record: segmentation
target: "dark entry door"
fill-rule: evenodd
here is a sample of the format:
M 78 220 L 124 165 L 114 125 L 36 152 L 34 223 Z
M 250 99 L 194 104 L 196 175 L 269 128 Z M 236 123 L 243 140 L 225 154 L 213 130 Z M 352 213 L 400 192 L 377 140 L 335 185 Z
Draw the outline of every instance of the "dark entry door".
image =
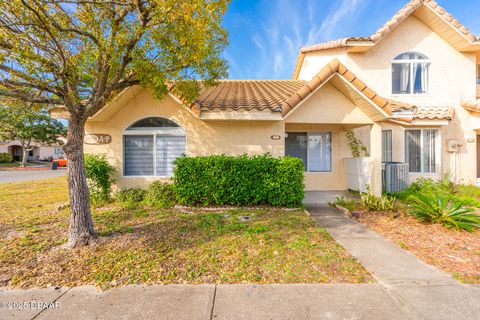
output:
M 21 161 L 22 159 L 23 154 L 23 150 L 21 146 L 12 146 L 12 154 L 14 161 Z

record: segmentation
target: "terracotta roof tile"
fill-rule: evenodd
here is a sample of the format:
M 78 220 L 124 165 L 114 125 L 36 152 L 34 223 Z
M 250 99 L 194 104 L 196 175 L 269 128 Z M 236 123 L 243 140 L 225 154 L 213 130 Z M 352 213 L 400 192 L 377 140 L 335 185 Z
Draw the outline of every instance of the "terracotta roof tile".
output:
M 443 120 L 452 120 L 455 114 L 455 109 L 451 107 L 443 107 L 421 106 L 416 106 L 397 101 L 387 100 L 392 107 L 393 112 L 401 110 L 412 110 L 412 119 L 421 119 L 436 120 L 434 119 Z
M 419 7 L 424 4 L 435 11 L 437 13 L 447 22 L 463 34 L 469 41 L 474 42 L 479 40 L 479 38 L 470 32 L 470 30 L 463 25 L 444 9 L 437 4 L 434 0 L 412 0 L 402 8 L 385 24 L 369 37 L 350 37 L 303 47 L 300 51 L 302 53 L 346 47 L 349 46 L 348 42 L 363 41 L 370 41 L 373 45 L 381 40 L 401 23 Z
M 455 112 L 454 108 L 448 107 L 417 107 L 416 111 L 414 114 L 414 119 L 425 119 L 432 120 L 436 119 L 443 120 L 451 120 L 454 116 Z
M 461 103 L 464 109 L 474 112 L 480 112 L 480 100 L 462 100 Z
M 219 81 L 218 85 L 201 90 L 199 95 L 192 105 L 198 107 L 199 111 L 220 110 L 232 109 L 233 110 L 270 110 L 274 112 L 281 112 L 281 106 L 298 91 L 304 97 L 309 94 L 310 89 L 303 88 L 307 82 L 296 80 L 227 80 Z
M 377 95 L 375 91 L 367 86 L 364 82 L 359 79 L 344 65 L 339 60 L 335 59 L 324 67 L 305 85 L 312 92 L 330 79 L 333 75 L 337 74 L 345 79 L 345 81 L 349 82 L 369 99 L 386 113 L 390 116 L 392 108 L 391 102 Z M 285 115 L 297 106 L 301 102 L 302 98 L 301 94 L 296 94 L 286 101 L 288 107 L 282 109 L 282 114 Z M 302 88 L 299 92 L 303 90 Z

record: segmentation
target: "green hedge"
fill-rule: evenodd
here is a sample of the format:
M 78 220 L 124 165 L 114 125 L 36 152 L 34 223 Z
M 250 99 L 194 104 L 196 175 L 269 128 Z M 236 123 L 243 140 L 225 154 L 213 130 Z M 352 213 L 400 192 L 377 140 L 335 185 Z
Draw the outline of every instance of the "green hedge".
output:
M 275 158 L 269 155 L 249 157 L 245 155 L 236 157 L 232 156 L 216 155 L 218 156 L 194 157 L 182 157 L 176 159 L 174 173 L 174 190 L 180 204 L 189 205 L 269 205 L 287 207 L 296 207 L 301 206 L 304 194 L 303 175 L 304 168 L 301 160 L 293 157 Z
M 12 154 L 6 153 L 0 153 L 0 163 L 9 163 L 13 161 L 13 159 L 11 155 Z

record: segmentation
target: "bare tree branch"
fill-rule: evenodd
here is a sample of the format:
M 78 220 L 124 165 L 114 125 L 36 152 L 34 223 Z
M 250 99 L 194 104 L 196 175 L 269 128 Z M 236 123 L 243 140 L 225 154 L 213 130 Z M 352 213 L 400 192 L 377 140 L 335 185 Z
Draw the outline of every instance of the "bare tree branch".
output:
M 13 98 L 17 99 L 21 101 L 33 103 L 38 104 L 43 104 L 62 105 L 63 103 L 64 102 L 60 99 L 56 98 L 51 98 L 43 96 L 36 96 L 32 94 L 30 94 L 24 91 L 13 90 L 9 90 L 1 89 L 0 87 L 0 96 Z

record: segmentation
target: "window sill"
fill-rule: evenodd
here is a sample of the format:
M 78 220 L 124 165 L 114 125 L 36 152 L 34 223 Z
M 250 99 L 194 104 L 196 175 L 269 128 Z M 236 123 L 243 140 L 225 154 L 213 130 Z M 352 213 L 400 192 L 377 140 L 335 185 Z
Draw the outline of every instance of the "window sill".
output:
M 122 175 L 121 178 L 143 178 L 156 179 L 160 178 L 161 179 L 170 179 L 173 177 L 169 176 L 153 176 L 149 175 L 145 176 L 140 176 L 126 175 L 128 176 Z
M 426 176 L 438 176 L 441 174 L 438 172 L 410 172 L 407 174 L 411 175 Z
M 332 173 L 332 171 L 304 171 L 304 174 L 308 173 L 309 174 L 319 174 Z
M 411 93 L 402 94 L 398 93 L 396 94 L 392 93 L 392 97 L 426 97 L 431 95 L 428 93 L 417 93 L 419 94 Z

